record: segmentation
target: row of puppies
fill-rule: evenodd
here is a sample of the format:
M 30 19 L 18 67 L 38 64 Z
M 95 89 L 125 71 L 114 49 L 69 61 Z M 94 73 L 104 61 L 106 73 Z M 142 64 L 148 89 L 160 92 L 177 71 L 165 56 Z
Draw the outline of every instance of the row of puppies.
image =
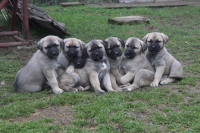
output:
M 158 86 L 159 83 L 166 84 L 173 82 L 182 78 L 182 68 L 180 63 L 170 54 L 169 54 L 164 46 L 169 38 L 163 33 L 154 32 L 146 35 L 143 39 L 143 41 L 133 37 L 128 39 L 125 44 L 121 38 L 111 37 L 105 40 L 93 40 L 85 45 L 81 40 L 73 38 L 65 39 L 63 43 L 61 38 L 53 36 L 48 36 L 40 40 L 38 44 L 39 49 L 24 68 L 19 71 L 16 77 L 16 81 L 14 87 L 16 92 L 33 92 L 40 91 L 46 78 L 52 88 L 53 92 L 57 94 L 62 93 L 62 91 L 69 91 L 86 90 L 92 87 L 97 93 L 101 94 L 105 92 L 104 89 L 109 92 L 114 92 L 124 90 L 130 91 L 143 86 Z M 59 43 L 63 50 L 59 55 Z M 125 49 L 123 56 L 122 54 L 121 49 L 122 45 Z M 147 48 L 146 57 L 142 54 Z M 121 54 L 122 58 L 120 58 Z M 160 79 L 164 78 L 164 80 Z

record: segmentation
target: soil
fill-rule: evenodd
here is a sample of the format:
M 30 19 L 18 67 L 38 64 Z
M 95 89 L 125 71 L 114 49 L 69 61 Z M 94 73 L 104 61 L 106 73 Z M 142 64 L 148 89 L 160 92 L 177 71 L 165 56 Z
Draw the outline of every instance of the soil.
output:
M 12 122 L 16 121 L 21 122 L 25 122 L 37 120 L 48 118 L 53 119 L 53 124 L 58 125 L 66 125 L 68 124 L 75 119 L 74 116 L 74 114 L 69 105 L 64 105 L 66 106 L 53 106 L 43 109 L 36 109 L 35 113 L 34 113 L 27 117 L 18 117 L 14 119 L 12 119 L 8 120 Z

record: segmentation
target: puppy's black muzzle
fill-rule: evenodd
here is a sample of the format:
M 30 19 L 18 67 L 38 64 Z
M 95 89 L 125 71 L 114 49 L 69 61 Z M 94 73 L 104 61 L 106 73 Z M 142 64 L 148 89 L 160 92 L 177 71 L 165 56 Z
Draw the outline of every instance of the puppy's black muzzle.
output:
M 137 54 L 133 51 L 135 50 L 131 48 L 127 48 L 124 53 L 124 55 L 128 58 L 134 58 L 136 55 Z
M 51 47 L 53 48 L 49 48 L 47 52 L 47 56 L 52 59 L 54 59 L 58 57 L 59 53 L 59 49 L 55 47 Z
M 156 43 L 153 43 L 148 46 L 148 50 L 153 54 L 154 54 L 158 53 L 161 49 L 160 45 Z
M 66 50 L 66 53 L 67 57 L 71 60 L 78 58 L 78 51 L 74 48 L 69 48 L 67 52 Z
M 103 59 L 103 51 L 99 50 L 95 49 L 97 50 L 93 50 L 91 56 L 92 60 L 97 61 L 99 61 Z
M 111 53 L 107 53 L 109 54 L 107 55 L 113 59 L 117 59 L 116 58 L 122 55 L 121 49 L 117 47 L 115 49 L 114 47 L 111 51 Z

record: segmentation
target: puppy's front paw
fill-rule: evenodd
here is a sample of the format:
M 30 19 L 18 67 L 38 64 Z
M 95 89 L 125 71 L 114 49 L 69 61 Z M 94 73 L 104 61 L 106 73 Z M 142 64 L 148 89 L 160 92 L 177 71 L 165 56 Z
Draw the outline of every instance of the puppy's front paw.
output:
M 159 82 L 157 82 L 153 81 L 150 85 L 152 87 L 157 87 L 159 84 Z
M 101 90 L 96 90 L 96 92 L 100 95 L 105 93 L 105 91 Z
M 70 67 L 68 67 L 66 71 L 66 73 L 69 73 L 67 74 L 72 73 L 74 72 L 74 68 Z
M 59 88 L 55 89 L 53 89 L 53 91 L 55 94 L 59 94 L 63 92 L 63 90 Z
M 113 90 L 108 90 L 108 92 L 118 92 L 116 90 L 112 89 Z

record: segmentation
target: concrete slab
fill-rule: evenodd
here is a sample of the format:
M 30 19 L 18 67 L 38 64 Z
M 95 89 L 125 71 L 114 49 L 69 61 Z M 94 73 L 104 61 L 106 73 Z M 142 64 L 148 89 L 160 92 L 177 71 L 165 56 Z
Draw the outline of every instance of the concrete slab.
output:
M 170 2 L 175 1 L 173 2 L 181 1 L 185 1 L 183 0 L 119 0 L 120 3 L 143 3 L 154 2 L 152 3 L 161 2 Z
M 65 7 L 66 6 L 71 6 L 84 5 L 83 3 L 77 2 L 63 2 L 65 3 L 61 3 L 59 4 Z
M 124 16 L 122 17 L 116 17 L 108 19 L 108 23 L 121 25 L 124 24 L 138 24 L 145 23 L 149 24 L 149 22 L 150 24 L 149 19 L 139 16 Z

